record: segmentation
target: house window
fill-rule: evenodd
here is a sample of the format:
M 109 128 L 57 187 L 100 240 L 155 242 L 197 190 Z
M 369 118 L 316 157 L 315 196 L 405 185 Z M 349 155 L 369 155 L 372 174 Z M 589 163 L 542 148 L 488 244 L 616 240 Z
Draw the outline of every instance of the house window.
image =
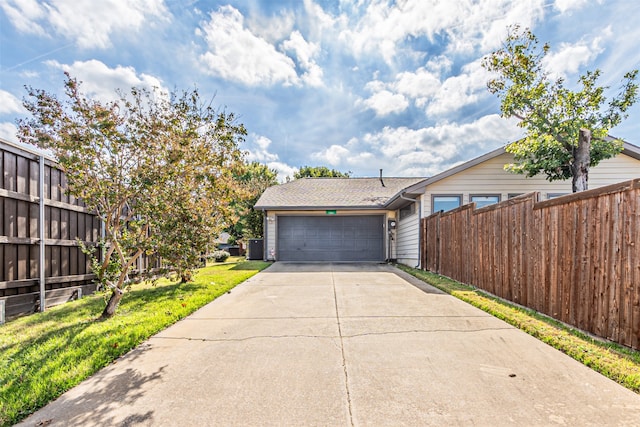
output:
M 476 202 L 476 208 L 480 208 L 486 206 L 500 202 L 500 195 L 492 194 L 494 195 L 470 195 L 470 202 Z
M 456 208 L 461 206 L 462 200 L 462 195 L 433 195 L 432 198 L 432 212 L 434 213 L 440 211 L 445 212 Z
M 519 196 L 525 194 L 523 193 L 509 193 L 508 196 L 509 199 L 511 199 Z
M 411 204 L 406 206 L 406 207 L 401 208 L 399 212 L 399 219 L 402 220 L 414 214 L 415 214 L 416 210 L 415 207 L 415 203 L 411 203 Z
M 548 193 L 547 195 L 547 199 L 552 199 L 563 196 L 569 194 L 567 193 Z

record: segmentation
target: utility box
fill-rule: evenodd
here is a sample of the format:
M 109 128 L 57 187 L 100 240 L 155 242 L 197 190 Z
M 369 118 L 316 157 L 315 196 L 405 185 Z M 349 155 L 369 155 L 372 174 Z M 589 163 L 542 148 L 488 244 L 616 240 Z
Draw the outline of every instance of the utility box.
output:
M 264 250 L 263 239 L 249 239 L 248 252 L 247 260 L 263 260 Z

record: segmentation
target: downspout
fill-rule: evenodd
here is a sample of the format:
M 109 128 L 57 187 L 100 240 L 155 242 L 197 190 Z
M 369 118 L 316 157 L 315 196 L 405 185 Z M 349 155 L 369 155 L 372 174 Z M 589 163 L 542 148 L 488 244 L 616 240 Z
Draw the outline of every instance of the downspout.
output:
M 264 232 L 263 243 L 263 261 L 268 261 L 268 254 L 266 249 L 268 241 L 268 225 L 267 214 L 265 209 L 262 209 L 263 215 L 263 228 Z
M 400 193 L 400 198 L 404 200 L 410 201 L 418 204 L 418 264 L 413 268 L 420 269 L 421 265 L 422 234 L 421 220 L 422 218 L 422 204 L 419 199 L 415 199 L 409 198 L 404 196 L 404 193 Z

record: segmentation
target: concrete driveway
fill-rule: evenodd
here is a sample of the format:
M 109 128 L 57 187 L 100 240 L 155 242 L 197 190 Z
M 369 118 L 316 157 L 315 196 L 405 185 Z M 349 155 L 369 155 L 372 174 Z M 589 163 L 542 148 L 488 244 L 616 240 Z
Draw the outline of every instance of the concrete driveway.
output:
M 371 264 L 275 264 L 227 294 L 156 336 L 27 419 L 23 425 L 91 426 L 132 425 L 166 426 L 289 425 L 353 426 L 484 425 L 638 425 L 640 418 L 640 396 L 629 391 L 530 336 L 458 300 L 422 284 L 420 289 L 410 283 L 413 279 L 391 266 Z

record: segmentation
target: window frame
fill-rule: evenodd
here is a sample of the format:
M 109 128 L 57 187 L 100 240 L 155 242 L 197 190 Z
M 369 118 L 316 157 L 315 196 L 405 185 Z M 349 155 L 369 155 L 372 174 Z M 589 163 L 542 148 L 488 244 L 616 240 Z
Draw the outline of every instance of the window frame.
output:
M 549 200 L 567 195 L 572 193 L 547 193 L 546 195 L 546 199 Z
M 431 214 L 439 212 L 441 210 L 435 210 L 436 198 L 443 197 L 454 197 L 458 198 L 459 203 L 457 207 L 442 212 L 447 212 L 463 205 L 463 194 L 432 194 L 431 197 Z
M 416 214 L 417 211 L 416 206 L 416 202 L 413 202 L 398 210 L 398 219 L 401 221 L 412 216 Z M 407 214 L 407 208 L 409 208 Z
M 470 194 L 469 197 L 469 201 L 470 203 L 474 202 L 473 198 L 476 197 L 484 197 L 486 198 L 493 197 L 497 198 L 496 202 L 494 202 L 482 205 L 483 206 L 478 206 L 476 202 L 476 208 L 478 209 L 482 207 L 489 206 L 495 204 L 500 203 L 502 200 L 501 194 L 497 193 L 478 193 L 476 194 Z

